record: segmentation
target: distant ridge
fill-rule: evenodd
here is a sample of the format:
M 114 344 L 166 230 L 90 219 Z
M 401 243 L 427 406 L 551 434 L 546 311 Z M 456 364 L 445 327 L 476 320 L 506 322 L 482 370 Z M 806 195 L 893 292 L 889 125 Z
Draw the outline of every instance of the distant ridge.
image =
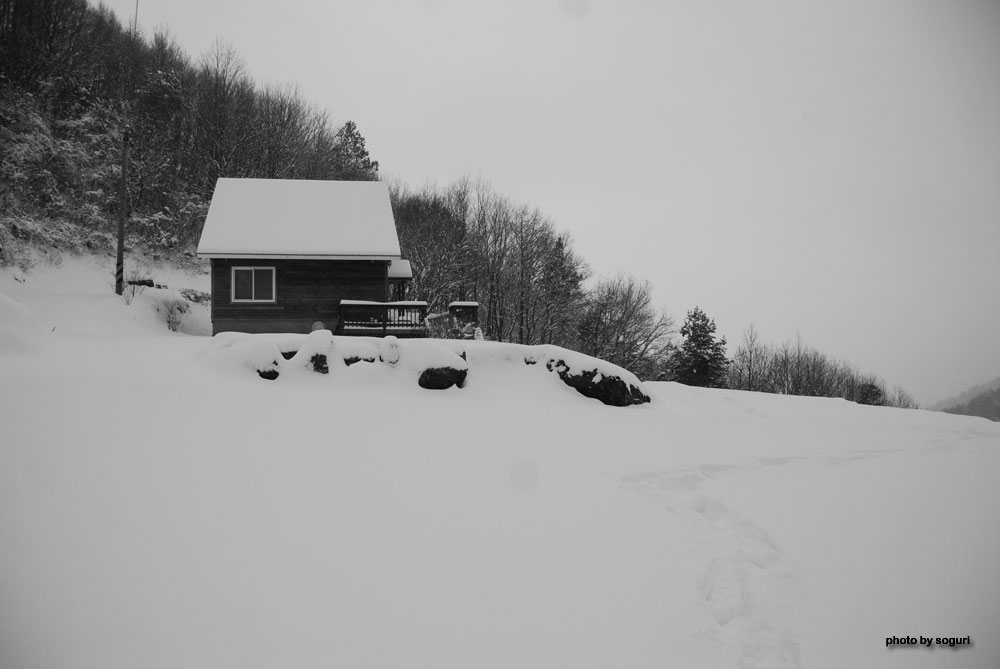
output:
M 956 397 L 949 397 L 930 406 L 929 409 L 937 411 L 944 411 L 970 402 L 978 396 L 1000 388 L 1000 376 L 992 380 L 985 383 L 974 386 L 963 392 Z

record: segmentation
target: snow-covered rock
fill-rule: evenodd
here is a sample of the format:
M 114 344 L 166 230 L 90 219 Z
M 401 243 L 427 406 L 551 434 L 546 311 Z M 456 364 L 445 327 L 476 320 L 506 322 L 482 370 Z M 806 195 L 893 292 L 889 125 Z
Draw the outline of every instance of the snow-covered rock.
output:
M 273 381 L 280 375 L 279 369 L 283 360 L 282 350 L 279 346 L 280 339 L 272 336 L 257 336 L 233 332 L 226 332 L 215 335 L 198 356 L 215 368 L 228 371 L 241 369 L 254 371 L 262 378 Z
M 572 370 L 563 359 L 550 360 L 545 364 L 548 370 L 556 373 L 562 381 L 586 397 L 596 399 L 607 405 L 616 406 L 628 406 L 650 402 L 650 397 L 641 391 L 638 384 L 633 384 L 625 381 L 618 374 L 610 374 L 593 369 L 582 369 Z

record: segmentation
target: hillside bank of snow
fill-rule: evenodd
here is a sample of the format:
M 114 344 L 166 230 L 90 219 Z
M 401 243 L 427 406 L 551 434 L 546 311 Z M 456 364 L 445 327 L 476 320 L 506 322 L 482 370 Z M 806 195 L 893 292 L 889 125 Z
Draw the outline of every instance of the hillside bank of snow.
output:
M 652 403 L 626 408 L 607 407 L 559 383 L 525 383 L 542 369 L 475 358 L 481 381 L 439 392 L 386 381 L 375 372 L 341 384 L 329 376 L 304 373 L 269 382 L 250 374 L 221 374 L 200 358 L 209 338 L 171 334 L 154 314 L 123 305 L 97 275 L 68 266 L 47 275 L 0 275 L 0 289 L 54 330 L 43 350 L 8 352 L 0 360 L 0 667 L 296 667 L 300 666 L 517 667 L 986 667 L 1000 659 L 1000 521 L 1000 426 L 983 420 L 934 413 L 858 406 L 841 400 L 783 397 L 647 383 Z M 886 648 L 886 636 L 972 637 L 973 647 Z

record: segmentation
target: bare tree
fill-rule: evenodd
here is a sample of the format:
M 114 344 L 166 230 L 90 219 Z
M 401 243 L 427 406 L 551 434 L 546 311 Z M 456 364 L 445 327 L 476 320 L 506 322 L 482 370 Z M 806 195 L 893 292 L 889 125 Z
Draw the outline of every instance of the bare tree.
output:
M 254 175 L 263 178 L 290 178 L 298 175 L 299 165 L 313 145 L 319 132 L 326 123 L 326 115 L 312 109 L 304 100 L 297 89 L 292 86 L 268 86 L 257 97 L 255 124 L 258 130 L 254 138 L 256 143 Z
M 898 386 L 894 386 L 887 398 L 887 405 L 899 408 L 911 409 L 915 409 L 919 408 L 917 403 L 913 397 L 905 390 Z
M 752 324 L 744 331 L 742 342 L 734 354 L 733 363 L 729 366 L 728 375 L 728 386 L 733 389 L 753 391 L 767 391 L 769 384 L 769 377 L 771 373 L 771 363 L 773 355 L 769 347 L 761 342 L 756 327 Z
M 418 193 L 411 193 L 400 182 L 389 186 L 401 248 L 405 257 L 412 261 L 414 275 L 410 288 L 413 298 L 426 301 L 431 312 L 442 311 L 450 301 L 464 298 L 462 287 L 469 254 L 465 221 L 462 217 L 463 212 L 454 210 L 448 196 L 430 185 Z
M 480 303 L 480 324 L 491 339 L 529 344 L 546 343 L 575 346 L 583 296 L 581 286 L 587 268 L 573 251 L 569 235 L 557 233 L 551 221 L 536 208 L 516 204 L 492 189 L 488 182 L 463 179 L 443 190 L 430 186 L 417 193 L 396 182 L 390 188 L 403 254 L 414 262 L 413 295 L 428 302 L 432 310 L 441 310 L 449 300 L 474 300 Z
M 579 348 L 583 352 L 624 367 L 644 378 L 655 378 L 662 367 L 663 357 L 670 351 L 671 337 L 675 332 L 674 322 L 665 312 L 656 310 L 652 305 L 652 285 L 647 281 L 640 281 L 631 275 L 620 274 L 600 280 L 587 291 L 582 319 L 579 328 Z
M 903 388 L 895 387 L 892 392 L 887 392 L 885 382 L 876 376 L 861 374 L 847 362 L 835 360 L 806 345 L 799 334 L 793 342 L 787 341 L 775 348 L 760 342 L 756 329 L 752 325 L 744 332 L 743 341 L 736 353 L 729 371 L 730 388 L 744 390 L 754 390 L 781 394 L 838 397 L 865 404 L 885 405 L 912 408 L 918 407 L 912 398 Z
M 210 194 L 218 177 L 244 177 L 253 174 L 252 159 L 257 127 L 253 122 L 256 112 L 256 99 L 254 85 L 247 73 L 244 64 L 232 46 L 217 41 L 200 62 L 196 103 L 196 124 L 198 135 L 196 147 L 200 149 L 202 169 L 201 182 L 206 194 Z

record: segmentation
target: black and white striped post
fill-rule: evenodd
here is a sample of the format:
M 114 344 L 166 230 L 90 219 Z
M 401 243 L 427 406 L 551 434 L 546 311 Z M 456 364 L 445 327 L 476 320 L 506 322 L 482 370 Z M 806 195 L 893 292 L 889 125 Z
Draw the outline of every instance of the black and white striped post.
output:
M 115 292 L 122 296 L 124 288 L 124 248 L 125 226 L 128 206 L 127 191 L 127 179 L 128 149 L 130 138 L 130 127 L 126 125 L 123 132 L 120 193 L 118 235 L 117 246 Z

